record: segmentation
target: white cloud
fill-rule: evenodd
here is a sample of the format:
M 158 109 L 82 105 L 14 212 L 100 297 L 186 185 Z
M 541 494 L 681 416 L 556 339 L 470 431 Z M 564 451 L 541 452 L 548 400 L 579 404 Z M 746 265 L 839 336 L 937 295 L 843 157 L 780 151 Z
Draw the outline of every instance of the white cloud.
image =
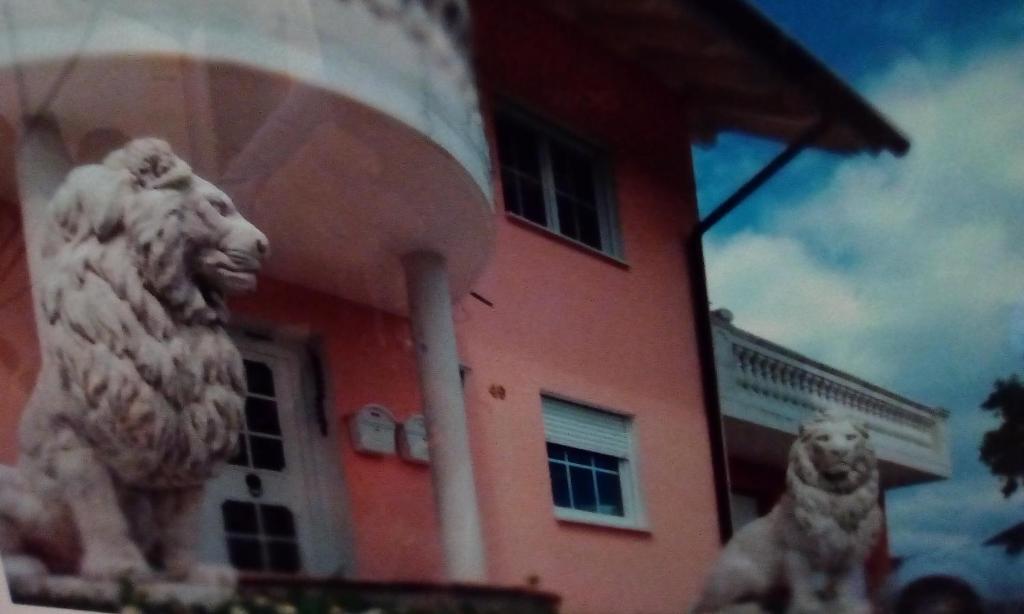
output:
M 843 161 L 820 189 L 812 189 L 796 203 L 782 203 L 759 218 L 757 230 L 710 238 L 706 246 L 711 300 L 735 312 L 736 325 L 927 403 L 949 407 L 954 480 L 894 492 L 890 500 L 894 544 L 903 551 L 928 542 L 953 544 L 990 535 L 1021 516 L 1020 496 L 1005 502 L 998 493 L 998 483 L 978 460 L 979 439 L 993 419 L 978 409 L 994 379 L 1024 369 L 1024 116 L 1024 43 L 1014 46 L 981 50 L 955 65 L 943 59 L 904 59 L 866 89 L 869 97 L 911 137 L 912 149 L 904 159 L 859 157 Z
M 1024 156 L 1024 115 L 1014 102 L 1024 100 L 1024 46 L 994 51 L 934 78 L 920 62 L 900 62 L 869 93 L 909 134 L 914 145 L 904 160 L 856 158 L 842 164 L 823 188 L 765 218 L 759 233 L 744 233 L 708 242 L 708 274 L 712 301 L 736 312 L 738 324 L 880 383 L 915 394 L 936 394 L 926 402 L 940 402 L 947 390 L 934 382 L 951 385 L 989 376 L 993 363 L 1010 364 L 1012 314 L 1024 291 Z

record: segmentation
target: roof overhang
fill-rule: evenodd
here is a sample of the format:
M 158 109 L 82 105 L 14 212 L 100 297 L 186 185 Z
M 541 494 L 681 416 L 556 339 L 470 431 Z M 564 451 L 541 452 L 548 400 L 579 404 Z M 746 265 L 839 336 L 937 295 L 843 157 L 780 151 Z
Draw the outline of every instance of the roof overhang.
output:
M 593 38 L 643 68 L 687 101 L 687 111 L 695 141 L 712 141 L 722 132 L 741 132 L 785 142 L 793 142 L 821 121 L 828 127 L 813 146 L 842 153 L 887 151 L 900 156 L 908 150 L 909 142 L 892 123 L 810 53 L 744 0 L 546 0 L 542 5 L 581 28 Z

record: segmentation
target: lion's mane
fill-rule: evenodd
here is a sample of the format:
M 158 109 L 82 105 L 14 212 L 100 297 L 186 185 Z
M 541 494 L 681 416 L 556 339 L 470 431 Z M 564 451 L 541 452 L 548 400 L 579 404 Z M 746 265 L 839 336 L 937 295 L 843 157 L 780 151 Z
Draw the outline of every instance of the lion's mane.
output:
M 816 564 L 827 568 L 846 565 L 851 561 L 862 561 L 875 543 L 880 527 L 880 513 L 878 507 L 879 477 L 875 453 L 868 444 L 867 433 L 862 425 L 854 424 L 859 436 L 849 471 L 849 477 L 839 486 L 831 485 L 814 461 L 808 448 L 810 442 L 833 421 L 845 419 L 832 414 L 822 414 L 805 424 L 798 439 L 791 448 L 786 478 L 787 490 L 782 503 L 786 542 L 806 552 Z
M 50 261 L 41 299 L 45 321 L 42 339 L 49 366 L 57 371 L 61 392 L 70 397 L 49 420 L 71 425 L 74 432 L 83 437 L 118 478 L 128 485 L 162 488 L 197 484 L 209 477 L 213 468 L 233 454 L 241 424 L 244 384 L 241 357 L 223 327 L 225 312 L 222 294 L 198 278 L 186 257 L 195 246 L 189 211 L 190 199 L 203 198 L 198 189 L 204 182 L 160 140 L 143 138 L 112 154 L 101 164 L 74 169 L 50 203 L 51 218 L 62 241 Z M 22 427 L 28 446 L 62 445 L 45 437 L 26 437 L 24 429 L 40 428 L 38 421 Z

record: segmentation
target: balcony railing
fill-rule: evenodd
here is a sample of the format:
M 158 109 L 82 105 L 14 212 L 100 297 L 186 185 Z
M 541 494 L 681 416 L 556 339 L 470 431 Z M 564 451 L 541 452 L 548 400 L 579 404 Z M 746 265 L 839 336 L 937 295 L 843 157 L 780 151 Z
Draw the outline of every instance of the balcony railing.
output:
M 726 416 L 795 434 L 798 424 L 810 413 L 817 410 L 842 409 L 862 417 L 872 435 L 880 458 L 935 477 L 948 477 L 950 470 L 946 433 L 947 411 L 918 403 L 875 385 L 803 356 L 733 326 L 728 319 L 717 313 L 713 318 L 716 362 L 723 412 Z

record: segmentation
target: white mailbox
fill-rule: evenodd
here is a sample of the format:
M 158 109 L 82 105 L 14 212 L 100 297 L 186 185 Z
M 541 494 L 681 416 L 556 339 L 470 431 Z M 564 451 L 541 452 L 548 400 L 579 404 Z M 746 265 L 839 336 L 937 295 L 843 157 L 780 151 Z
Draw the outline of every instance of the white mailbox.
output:
M 426 464 L 430 462 L 429 451 L 425 418 L 421 413 L 408 417 L 400 427 L 398 433 L 398 443 L 399 455 L 405 460 L 412 462 Z
M 357 451 L 364 453 L 382 455 L 392 455 L 396 453 L 395 439 L 396 431 L 396 422 L 390 411 L 382 405 L 370 404 L 362 408 L 350 418 L 349 425 L 353 448 Z

